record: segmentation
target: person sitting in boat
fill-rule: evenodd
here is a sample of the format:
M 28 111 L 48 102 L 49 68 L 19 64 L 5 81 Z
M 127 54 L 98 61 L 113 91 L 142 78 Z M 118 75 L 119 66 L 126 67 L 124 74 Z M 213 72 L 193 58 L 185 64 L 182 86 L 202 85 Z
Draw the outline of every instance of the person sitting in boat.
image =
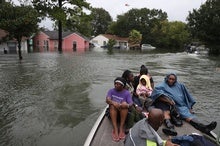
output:
M 133 84 L 134 80 L 134 76 L 132 72 L 129 70 L 125 70 L 122 75 L 122 79 L 123 77 L 126 81 L 125 89 L 127 89 L 131 94 L 132 97 L 134 90 Z
M 151 108 L 149 112 L 148 118 L 145 118 L 136 123 L 130 130 L 126 137 L 125 142 L 125 146 L 180 146 L 177 144 L 172 143 L 170 140 L 162 140 L 162 139 L 158 134 L 157 132 L 156 132 L 163 123 L 164 119 L 164 115 L 162 110 L 161 109 Z
M 136 90 L 136 94 L 137 94 L 142 103 L 142 108 L 148 110 L 148 109 L 152 103 L 152 99 L 148 97 L 152 96 L 151 95 L 153 90 L 152 90 L 149 77 L 146 75 L 142 75 L 139 80 L 139 83 Z
M 123 140 L 125 137 L 125 132 L 124 130 L 125 122 L 128 112 L 129 107 L 132 106 L 133 103 L 130 92 L 124 88 L 126 84 L 126 83 L 125 79 L 121 77 L 117 77 L 114 81 L 114 85 L 115 87 L 109 90 L 106 97 L 106 103 L 110 105 L 109 106 L 110 118 L 113 126 L 112 135 L 113 140 L 116 141 Z M 118 121 L 120 121 L 119 125 L 119 129 L 118 126 Z M 119 118 L 121 119 L 118 119 Z
M 195 103 L 196 103 L 194 99 L 190 94 L 184 85 L 185 84 L 182 84 L 177 81 L 177 77 L 175 73 L 170 73 L 165 77 L 164 82 L 155 87 L 151 97 L 154 102 L 155 107 L 158 108 L 162 109 L 164 111 L 165 119 L 165 124 L 168 129 L 168 132 L 167 129 L 164 131 L 162 131 L 166 134 L 171 135 L 177 135 L 176 131 L 173 130 L 174 126 L 179 124 L 178 121 L 174 121 L 173 125 L 170 120 L 170 110 L 172 106 L 175 106 L 180 115 L 181 118 L 188 122 L 194 127 L 202 132 L 207 134 L 210 135 L 210 131 L 216 128 L 217 124 L 218 123 L 214 121 L 207 125 L 202 124 L 195 115 L 192 110 Z
M 133 85 L 134 89 L 134 93 L 132 97 L 133 102 L 138 106 L 141 107 L 143 106 L 140 99 L 139 100 L 137 93 L 136 95 L 136 90 L 139 83 L 140 78 L 142 75 L 146 75 L 150 77 L 150 81 L 152 89 L 154 88 L 154 83 L 153 79 L 148 72 L 148 68 L 144 65 L 141 65 L 139 74 L 138 75 L 134 77 L 134 83 Z
M 130 107 L 128 113 L 125 124 L 125 133 L 128 133 L 129 129 L 137 122 L 145 117 L 147 113 L 141 113 L 143 112 L 142 108 L 136 105 L 137 104 L 132 104 L 134 105 Z M 125 89 L 127 89 L 130 93 L 132 97 L 134 90 L 133 85 L 134 77 L 133 73 L 129 70 L 125 70 L 122 75 L 122 77 L 126 80 L 126 84 Z

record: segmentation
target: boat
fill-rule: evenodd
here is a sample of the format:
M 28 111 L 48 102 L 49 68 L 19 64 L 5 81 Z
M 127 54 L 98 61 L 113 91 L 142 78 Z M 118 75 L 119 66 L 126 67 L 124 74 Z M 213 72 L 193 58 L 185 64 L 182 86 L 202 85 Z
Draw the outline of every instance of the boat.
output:
M 105 116 L 105 112 L 108 107 L 109 106 L 106 106 L 98 118 L 90 132 L 84 144 L 84 146 L 124 146 L 124 141 L 122 141 L 116 142 L 112 140 L 111 132 L 112 130 L 112 125 L 110 120 Z M 183 120 L 183 125 L 180 127 L 175 127 L 175 129 L 178 133 L 177 137 L 178 136 L 182 135 L 197 134 L 202 135 L 204 136 L 212 142 L 218 145 L 220 139 L 219 138 L 212 130 L 211 133 L 212 137 L 203 133 L 202 133 L 193 127 L 188 123 L 184 121 Z M 162 128 L 164 128 L 164 123 L 159 129 L 157 132 L 161 137 L 161 138 L 165 140 L 169 138 L 170 137 L 166 135 L 162 132 Z M 216 139 L 218 139 L 218 143 L 217 141 Z
M 204 55 L 208 55 L 209 51 L 209 48 L 206 48 L 205 45 L 200 45 L 196 44 L 198 45 L 192 45 L 187 48 L 186 51 L 188 54 Z

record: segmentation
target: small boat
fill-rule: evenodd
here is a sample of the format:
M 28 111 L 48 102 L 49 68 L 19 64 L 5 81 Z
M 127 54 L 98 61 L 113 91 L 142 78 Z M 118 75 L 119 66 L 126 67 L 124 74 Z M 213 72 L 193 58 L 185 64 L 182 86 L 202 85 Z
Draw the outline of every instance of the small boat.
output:
M 109 106 L 106 106 L 98 118 L 90 132 L 84 144 L 84 146 L 124 146 L 124 141 L 120 140 L 122 141 L 117 142 L 113 141 L 111 136 L 112 126 L 111 121 L 105 116 L 105 112 L 108 107 Z M 194 133 L 205 136 L 208 139 L 217 145 L 219 145 L 216 143 L 219 143 L 216 139 L 220 140 L 219 139 L 219 138 L 215 133 L 211 131 L 212 137 L 201 132 L 197 130 L 188 123 L 184 121 L 183 120 L 183 125 L 180 127 L 175 127 L 175 129 L 178 133 L 178 135 L 188 135 Z M 161 138 L 165 140 L 169 138 L 170 137 L 166 135 L 162 132 L 162 128 L 164 128 L 164 123 L 159 129 L 159 130 L 157 131 Z

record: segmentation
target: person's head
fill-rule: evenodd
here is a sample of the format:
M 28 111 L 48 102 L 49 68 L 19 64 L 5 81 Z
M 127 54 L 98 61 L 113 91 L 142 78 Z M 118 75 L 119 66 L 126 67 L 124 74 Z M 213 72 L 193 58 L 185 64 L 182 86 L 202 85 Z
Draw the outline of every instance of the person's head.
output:
M 141 84 L 145 86 L 146 84 L 146 80 L 143 78 L 140 79 Z
M 140 80 L 139 78 L 139 83 L 145 86 L 147 85 L 147 80 L 149 80 L 149 77 L 146 75 L 141 75 Z
M 173 86 L 177 81 L 177 77 L 175 73 L 171 73 L 169 74 L 165 77 L 165 79 L 166 83 L 170 86 Z
M 116 90 L 119 91 L 123 90 L 126 84 L 126 80 L 125 79 L 121 77 L 117 77 L 114 81 L 114 85 Z
M 122 76 L 125 80 L 129 82 L 133 82 L 134 81 L 134 77 L 133 73 L 129 70 L 125 70 L 122 75 Z
M 142 64 L 140 67 L 140 69 L 143 68 L 148 68 L 146 66 Z
M 162 124 L 163 124 L 164 118 L 164 114 L 162 110 L 161 109 L 153 108 L 149 111 L 148 120 L 147 118 L 148 122 L 155 131 L 157 131 Z
M 148 69 L 146 67 L 142 67 L 140 70 L 140 75 L 147 75 L 148 73 Z

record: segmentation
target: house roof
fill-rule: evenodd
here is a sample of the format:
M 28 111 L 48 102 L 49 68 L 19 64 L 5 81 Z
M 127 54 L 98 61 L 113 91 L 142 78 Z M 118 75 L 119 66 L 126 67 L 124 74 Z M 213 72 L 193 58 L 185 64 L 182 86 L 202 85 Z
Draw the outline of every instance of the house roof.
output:
M 47 35 L 48 35 L 50 39 L 58 40 L 58 31 L 42 31 Z M 90 40 L 81 34 L 77 32 L 65 31 L 67 32 L 62 32 L 62 38 L 64 38 L 72 34 L 76 34 L 84 39 L 89 41 Z
M 109 39 L 113 39 L 119 41 L 128 41 L 128 38 L 121 37 L 115 36 L 117 35 L 105 34 L 100 34 L 103 35 L 105 37 Z
M 6 31 L 2 29 L 0 29 L 0 40 L 2 40 L 2 38 L 6 37 L 9 33 Z M 29 38 L 25 37 L 22 37 L 22 41 L 27 40 Z M 14 38 L 9 41 L 16 41 L 16 39 Z
M 50 39 L 58 39 L 58 31 L 43 31 L 44 33 L 50 37 Z M 62 36 L 63 38 L 73 33 L 74 32 L 67 31 L 69 32 L 62 32 Z
M 0 40 L 8 34 L 5 30 L 1 29 L 0 30 Z

